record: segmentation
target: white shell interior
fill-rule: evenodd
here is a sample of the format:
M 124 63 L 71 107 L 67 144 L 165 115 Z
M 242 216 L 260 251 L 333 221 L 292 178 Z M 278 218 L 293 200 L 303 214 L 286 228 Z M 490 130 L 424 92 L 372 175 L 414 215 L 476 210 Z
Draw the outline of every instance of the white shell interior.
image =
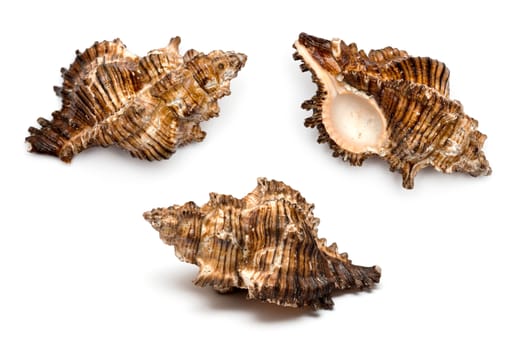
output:
M 346 91 L 342 93 L 333 95 L 326 102 L 324 108 L 323 119 L 326 130 L 332 139 L 341 147 L 354 153 L 359 153 L 368 152 L 379 153 L 385 140 L 386 128 L 384 117 L 380 109 L 372 98 L 362 94 L 358 94 L 350 91 Z
M 317 78 L 321 80 L 327 93 L 323 103 L 322 118 L 326 131 L 332 140 L 343 149 L 353 153 L 362 153 L 369 152 L 384 155 L 387 142 L 387 122 L 382 111 L 373 98 L 343 82 L 342 76 L 334 76 L 320 66 L 303 45 L 296 41 L 295 47 L 304 60 L 315 73 Z

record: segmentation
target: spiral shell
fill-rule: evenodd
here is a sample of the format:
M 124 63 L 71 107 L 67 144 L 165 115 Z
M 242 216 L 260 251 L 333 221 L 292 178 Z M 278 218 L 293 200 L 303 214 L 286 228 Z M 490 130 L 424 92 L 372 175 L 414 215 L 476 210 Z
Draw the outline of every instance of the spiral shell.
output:
M 339 157 L 353 165 L 359 165 L 371 155 L 377 155 L 389 162 L 391 171 L 402 172 L 404 188 L 413 188 L 416 173 L 429 165 L 444 173 L 464 172 L 473 176 L 490 175 L 491 169 L 482 149 L 486 136 L 477 130 L 477 121 L 465 114 L 460 102 L 449 99 L 449 71 L 443 63 L 427 57 L 411 57 L 404 51 L 389 47 L 379 50 L 371 50 L 367 55 L 353 43 L 349 45 L 338 39 L 330 41 L 302 33 L 294 44 L 295 51 L 294 58 L 303 62 L 301 69 L 311 71 L 318 90 L 315 96 L 301 105 L 305 110 L 313 110 L 313 115 L 305 120 L 306 127 L 316 127 L 320 134 L 318 143 L 328 143 L 335 157 Z
M 62 98 L 62 108 L 52 114 L 52 120 L 38 119 L 41 128 L 29 128 L 30 136 L 26 138 L 29 151 L 56 156 L 65 162 L 70 162 L 75 155 L 90 147 L 116 145 L 130 152 L 132 156 L 149 160 L 167 159 L 174 153 L 177 147 L 204 139 L 206 133 L 200 129 L 200 123 L 218 115 L 219 109 L 217 100 L 230 93 L 230 81 L 245 64 L 246 56 L 240 53 L 215 51 L 205 54 L 190 49 L 183 56 L 179 52 L 180 37 L 174 37 L 166 48 L 151 51 L 144 57 L 139 57 L 129 52 L 120 40 L 97 42 L 83 53 L 77 52 L 77 57 L 69 69 L 62 68 L 63 86 L 54 88 L 57 95 Z
M 319 220 L 313 216 L 313 205 L 308 203 L 298 192 L 282 182 L 259 178 L 257 188 L 240 200 L 231 196 L 211 193 L 209 202 L 199 208 L 194 202 L 154 210 L 144 213 L 144 218 L 160 233 L 160 237 L 166 244 L 174 246 L 176 255 L 180 260 L 199 266 L 199 272 L 194 282 L 198 286 L 210 285 L 219 292 L 228 292 L 236 288 L 248 289 L 248 299 L 256 299 L 285 306 L 298 307 L 309 305 L 315 308 L 333 308 L 331 295 L 335 289 L 362 289 L 370 287 L 380 279 L 380 270 L 377 266 L 367 267 L 353 265 L 345 253 L 338 253 L 336 244 L 326 246 L 326 240 L 317 238 L 317 227 Z

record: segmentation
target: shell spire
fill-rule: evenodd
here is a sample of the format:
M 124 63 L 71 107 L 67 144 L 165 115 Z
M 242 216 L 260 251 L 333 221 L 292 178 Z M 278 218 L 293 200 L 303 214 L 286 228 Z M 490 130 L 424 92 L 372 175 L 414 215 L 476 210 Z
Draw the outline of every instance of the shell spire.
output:
M 326 40 L 302 33 L 294 44 L 294 59 L 302 61 L 301 70 L 312 72 L 313 80 L 318 86 L 317 95 L 301 104 L 304 109 L 313 111 L 313 115 L 305 120 L 305 126 L 317 128 L 319 132 L 318 143 L 328 143 L 335 157 L 339 157 L 353 165 L 360 165 L 368 156 L 377 155 L 389 162 L 391 171 L 398 171 L 402 174 L 404 187 L 409 189 L 414 187 L 414 179 L 419 170 L 430 166 L 443 173 L 462 172 L 475 176 L 491 174 L 491 169 L 482 149 L 486 136 L 477 130 L 477 121 L 465 114 L 459 101 L 449 99 L 449 70 L 442 62 L 426 57 L 411 57 L 404 51 L 389 47 L 379 50 L 372 50 L 367 54 L 353 43 L 348 45 L 340 39 Z
M 220 293 L 228 292 L 236 288 L 247 289 L 249 298 L 291 307 L 309 306 L 330 309 L 334 305 L 330 295 L 336 290 L 359 290 L 371 287 L 380 280 L 381 272 L 379 266 L 365 267 L 352 264 L 346 253 L 339 253 L 336 244 L 326 246 L 326 240 L 317 237 L 318 219 L 313 216 L 313 205 L 307 202 L 300 193 L 282 182 L 260 178 L 257 187 L 242 199 L 226 195 L 211 193 L 209 202 L 200 207 L 191 202 L 178 206 L 157 209 L 144 213 L 144 217 L 160 234 L 161 239 L 167 244 L 174 246 L 176 255 L 182 261 L 198 265 L 200 270 L 194 282 L 198 286 L 210 285 Z
M 70 162 L 75 155 L 90 147 L 116 145 L 130 152 L 132 156 L 149 160 L 167 159 L 181 146 L 189 143 L 202 141 L 206 133 L 200 129 L 200 123 L 218 115 L 219 109 L 217 100 L 230 93 L 230 82 L 245 64 L 246 56 L 242 53 L 215 51 L 205 54 L 190 49 L 184 56 L 179 51 L 180 37 L 174 37 L 167 47 L 151 51 L 144 57 L 139 57 L 129 52 L 120 40 L 97 42 L 83 52 L 77 51 L 77 57 L 68 69 L 62 68 L 63 85 L 55 88 L 55 92 L 62 100 L 62 108 L 52 114 L 52 121 L 40 117 L 37 121 L 41 128 L 30 127 L 26 141 L 30 152 L 54 155 L 65 162 Z

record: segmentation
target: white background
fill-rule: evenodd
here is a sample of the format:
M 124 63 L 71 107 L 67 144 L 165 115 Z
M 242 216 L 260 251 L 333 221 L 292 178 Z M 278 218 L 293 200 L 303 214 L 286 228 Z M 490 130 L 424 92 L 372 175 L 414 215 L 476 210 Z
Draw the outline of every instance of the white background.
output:
M 2 128 L 1 144 L 0 297 L 0 349 L 155 349 L 202 348 L 333 347 L 357 349 L 523 349 L 523 308 L 522 181 L 523 83 L 522 11 L 506 2 L 404 2 L 326 1 L 291 3 L 284 2 L 170 1 L 117 2 L 90 1 L 53 4 L 48 1 L 5 1 L 0 5 Z M 484 149 L 494 171 L 490 177 L 475 178 L 462 174 L 445 175 L 428 168 L 417 175 L 414 190 L 402 189 L 400 173 L 390 173 L 385 161 L 371 158 L 359 169 L 332 157 L 327 146 L 316 144 L 317 131 L 303 127 L 303 119 L 310 115 L 299 106 L 316 92 L 309 73 L 300 73 L 291 45 L 301 31 L 327 38 L 339 37 L 366 50 L 392 45 L 413 54 L 442 59 L 451 70 L 451 95 L 462 102 L 467 113 L 479 121 L 479 130 L 488 135 Z M 52 157 L 26 153 L 24 142 L 29 127 L 61 106 L 51 87 L 61 84 L 59 68 L 71 64 L 76 49 L 84 50 L 96 40 L 121 38 L 131 52 L 143 55 L 149 50 L 162 47 L 175 35 L 182 36 L 182 52 L 192 48 L 206 52 L 216 49 L 243 51 L 249 57 L 245 67 L 231 85 L 232 94 L 220 101 L 221 116 L 202 125 L 209 134 L 203 142 L 180 149 L 170 160 L 152 163 L 135 159 L 119 149 L 92 149 L 77 155 L 69 166 Z M 211 191 L 242 196 L 253 189 L 259 176 L 281 180 L 301 191 L 307 200 L 316 204 L 315 214 L 321 219 L 319 235 L 337 243 L 357 264 L 382 266 L 383 280 L 372 292 L 337 294 L 333 311 L 294 310 L 247 300 L 242 293 L 225 296 L 191 284 L 198 268 L 180 262 L 142 217 L 142 211 L 191 200 L 203 205 Z

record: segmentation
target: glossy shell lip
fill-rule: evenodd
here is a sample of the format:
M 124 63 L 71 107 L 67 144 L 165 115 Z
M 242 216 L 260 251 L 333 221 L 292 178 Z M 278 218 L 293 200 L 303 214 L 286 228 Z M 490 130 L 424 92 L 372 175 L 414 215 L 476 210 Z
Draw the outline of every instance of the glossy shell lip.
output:
M 370 152 L 378 154 L 383 154 L 387 139 L 387 122 L 382 111 L 378 106 L 374 98 L 362 92 L 343 82 L 343 77 L 340 73 L 340 68 L 333 58 L 334 54 L 340 54 L 340 41 L 335 46 L 335 53 L 333 53 L 331 42 L 314 37 L 310 41 L 306 34 L 302 34 L 294 46 L 301 58 L 315 73 L 316 79 L 321 83 L 324 92 L 322 114 L 322 121 L 326 131 L 330 137 L 340 148 L 348 150 L 354 153 L 365 153 Z M 323 51 L 314 53 L 316 48 Z M 329 62 L 329 67 L 325 68 L 326 62 Z M 322 58 L 329 56 L 330 60 Z

